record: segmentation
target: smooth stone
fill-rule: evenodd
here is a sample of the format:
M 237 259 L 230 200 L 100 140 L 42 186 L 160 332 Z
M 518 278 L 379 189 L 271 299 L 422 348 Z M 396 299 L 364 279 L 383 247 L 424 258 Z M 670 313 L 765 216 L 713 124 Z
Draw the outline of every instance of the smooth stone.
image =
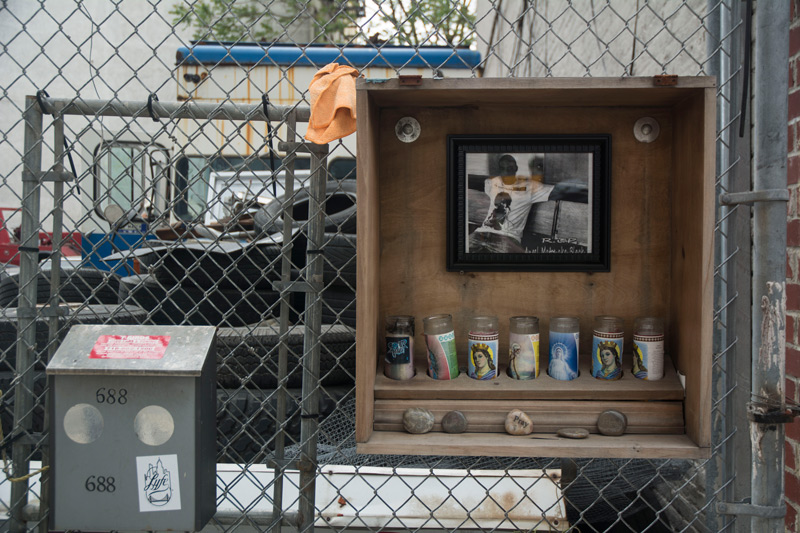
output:
M 505 422 L 505 428 L 506 432 L 512 435 L 527 435 L 532 433 L 533 429 L 533 425 L 531 419 L 522 411 L 518 409 L 514 409 L 508 413 Z
M 462 433 L 466 431 L 468 424 L 466 417 L 461 411 L 450 411 L 444 415 L 441 421 L 442 430 L 447 433 Z
M 586 439 L 589 435 L 589 431 L 583 428 L 562 428 L 557 431 L 557 435 L 561 437 L 573 439 Z
M 434 417 L 431 411 L 423 408 L 408 408 L 403 415 L 403 424 L 406 431 L 413 434 L 423 434 L 431 431 L 434 425 Z
M 627 427 L 627 418 L 623 413 L 613 410 L 609 410 L 601 413 L 598 418 L 597 425 L 599 433 L 608 436 L 620 436 L 624 434 Z

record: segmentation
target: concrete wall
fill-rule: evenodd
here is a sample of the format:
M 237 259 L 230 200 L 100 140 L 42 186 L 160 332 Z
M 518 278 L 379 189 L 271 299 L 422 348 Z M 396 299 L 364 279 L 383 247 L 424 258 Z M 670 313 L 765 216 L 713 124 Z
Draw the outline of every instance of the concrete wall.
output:
M 63 98 L 143 100 L 151 93 L 157 94 L 160 100 L 175 101 L 174 69 L 176 48 L 190 39 L 190 31 L 181 26 L 173 32 L 169 10 L 178 0 L 163 0 L 155 6 L 148 2 L 110 2 L 106 0 L 85 0 L 80 3 L 60 0 L 45 0 L 42 4 L 28 0 L 6 0 L 0 12 L 0 32 L 3 36 L 4 49 L 0 56 L 0 71 L 3 75 L 0 109 L 0 175 L 3 193 L 0 206 L 17 207 L 21 204 L 21 179 L 24 125 L 21 119 L 26 97 L 44 88 L 53 98 Z M 67 197 L 65 227 L 75 230 L 91 202 L 91 181 L 88 176 L 81 183 L 81 194 Z M 90 124 L 84 117 L 67 117 L 65 131 L 68 141 L 73 141 L 84 129 L 120 131 L 123 123 L 118 119 L 108 117 Z M 52 120 L 46 116 L 44 122 L 46 140 L 43 152 L 43 167 L 48 168 L 52 161 Z M 41 207 L 44 227 L 51 228 L 51 219 L 46 217 L 53 207 L 52 198 L 43 193 Z M 84 171 L 90 162 L 91 155 L 79 149 L 74 158 L 78 173 Z M 160 128 L 154 122 L 141 120 L 139 134 L 146 137 Z M 20 225 L 20 217 L 7 221 L 10 228 Z

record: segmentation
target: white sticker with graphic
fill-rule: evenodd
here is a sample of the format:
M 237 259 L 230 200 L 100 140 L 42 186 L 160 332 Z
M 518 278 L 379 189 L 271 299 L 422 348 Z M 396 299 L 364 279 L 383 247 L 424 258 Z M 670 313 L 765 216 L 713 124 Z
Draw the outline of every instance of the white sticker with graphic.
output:
M 139 503 L 140 512 L 145 512 L 175 510 L 181 510 L 178 462 L 177 454 L 168 455 L 145 456 L 136 458 L 137 468 Z

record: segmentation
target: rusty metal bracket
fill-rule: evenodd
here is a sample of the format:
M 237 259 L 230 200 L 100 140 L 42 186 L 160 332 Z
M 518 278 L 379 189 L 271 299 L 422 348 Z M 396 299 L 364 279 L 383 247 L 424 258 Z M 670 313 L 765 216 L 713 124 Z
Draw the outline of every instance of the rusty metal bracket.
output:
M 760 424 L 768 424 L 770 425 L 791 423 L 800 413 L 800 407 L 796 406 L 778 406 L 774 404 L 770 406 L 764 402 L 750 402 L 747 406 L 747 418 L 752 422 Z
M 779 506 L 765 506 L 755 505 L 748 503 L 737 503 L 717 502 L 716 509 L 719 514 L 730 515 L 742 515 L 755 516 L 765 518 L 783 518 L 786 514 L 786 507 L 785 503 Z
M 747 416 L 750 421 L 760 424 L 781 424 L 792 423 L 797 414 L 788 409 L 785 411 L 775 410 L 764 413 L 760 413 L 752 411 L 747 412 Z
M 724 193 L 720 194 L 720 204 L 728 206 L 742 204 L 751 205 L 756 202 L 764 202 L 777 201 L 788 202 L 790 198 L 788 189 L 764 189 L 766 190 L 750 191 L 735 193 Z
M 677 86 L 678 80 L 678 75 L 657 75 L 653 77 L 653 82 L 654 86 Z
M 417 86 L 421 85 L 422 81 L 422 75 L 400 75 L 398 77 L 399 81 L 399 85 L 404 86 Z
M 300 471 L 313 472 L 316 470 L 317 466 L 316 462 L 306 459 L 298 459 L 296 462 L 297 469 Z

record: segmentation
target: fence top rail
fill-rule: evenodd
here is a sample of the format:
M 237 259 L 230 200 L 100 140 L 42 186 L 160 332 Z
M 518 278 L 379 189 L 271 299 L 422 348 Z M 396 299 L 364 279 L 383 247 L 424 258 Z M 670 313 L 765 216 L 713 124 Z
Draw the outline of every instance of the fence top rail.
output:
M 148 118 L 168 120 L 189 118 L 200 119 L 219 119 L 257 121 L 269 120 L 274 121 L 284 120 L 290 113 L 295 113 L 297 122 L 308 122 L 311 109 L 307 106 L 281 106 L 267 105 L 268 117 L 264 112 L 264 104 L 244 104 L 235 102 L 203 103 L 189 100 L 182 102 L 161 102 L 155 99 L 139 101 L 125 101 L 116 99 L 106 100 L 93 100 L 77 98 L 56 98 L 42 97 L 40 101 L 46 113 L 62 115 L 82 115 Z

